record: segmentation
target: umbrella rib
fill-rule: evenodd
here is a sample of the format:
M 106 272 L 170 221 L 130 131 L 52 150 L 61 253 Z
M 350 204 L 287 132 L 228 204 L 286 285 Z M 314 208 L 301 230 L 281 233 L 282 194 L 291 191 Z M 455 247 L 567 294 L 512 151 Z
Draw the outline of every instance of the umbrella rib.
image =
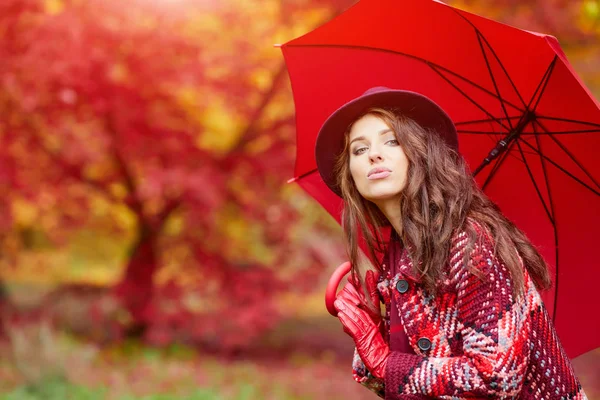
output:
M 513 143 L 511 143 L 506 151 L 501 154 L 499 158 L 497 158 L 495 163 L 485 181 L 482 185 L 481 189 L 484 190 L 487 188 L 488 184 L 490 184 L 492 180 L 499 168 L 503 163 L 508 156 L 510 152 L 510 147 L 512 147 Z M 472 175 L 476 175 L 477 171 Z
M 457 130 L 458 135 L 459 134 L 475 134 L 479 136 L 483 136 L 484 135 L 488 137 L 491 141 L 492 143 L 496 143 L 497 141 L 496 137 L 493 135 L 497 135 L 499 133 L 491 132 L 487 132 L 483 131 L 479 132 L 475 131 L 465 131 Z
M 557 58 L 556 55 L 553 60 L 545 72 L 535 91 L 534 95 L 531 99 L 520 117 L 516 127 L 513 127 L 511 119 L 509 117 L 502 98 L 486 52 L 482 42 L 484 40 L 487 46 L 506 75 L 516 93 L 524 105 L 524 101 L 514 84 L 510 76 L 492 47 L 480 31 L 465 17 L 459 14 L 475 29 L 482 54 L 495 89 L 499 97 L 503 112 L 510 126 L 509 134 L 505 138 L 501 139 L 477 168 L 474 173 L 474 177 L 487 165 L 502 152 L 507 150 L 507 146 L 512 141 L 519 138 L 527 124 L 535 120 L 535 113 L 530 108 L 531 104 L 538 95 L 535 107 L 537 107 L 546 88 Z
M 476 88 L 496 99 L 500 101 L 504 101 L 504 103 L 510 106 L 514 109 L 520 112 L 524 112 L 524 110 L 518 106 L 511 102 L 498 96 L 497 94 L 487 89 L 486 89 L 470 80 L 442 66 L 428 61 L 421 58 L 408 55 L 403 53 L 395 52 L 396 53 L 401 54 L 418 59 L 430 66 L 434 66 L 439 69 L 461 79 Z M 498 120 L 495 117 L 494 120 Z
M 590 133 L 596 133 L 600 132 L 600 129 L 592 129 L 590 130 L 584 130 L 564 131 L 551 131 L 552 135 L 569 135 L 573 134 Z M 526 135 L 534 135 L 538 133 L 533 132 L 524 132 L 521 134 Z
M 554 225 L 554 218 L 553 214 L 546 203 L 543 197 L 540 189 L 537 183 L 525 156 L 525 154 L 522 148 L 519 139 L 516 142 L 523 161 L 529 176 L 537 194 L 543 206 L 547 216 L 551 223 Z M 545 178 L 548 191 L 549 191 L 546 169 L 544 165 L 543 158 L 542 161 L 542 166 L 544 173 Z M 535 136 L 538 141 L 537 145 L 539 149 L 539 137 Z M 536 154 L 540 155 L 541 151 L 540 150 Z
M 525 127 L 528 124 L 534 119 L 535 115 L 529 111 L 526 111 L 519 120 L 517 125 L 513 131 L 513 129 L 503 138 L 497 142 L 495 146 L 491 149 L 489 153 L 475 170 L 473 173 L 473 176 L 477 176 L 480 171 L 488 165 L 501 154 L 506 151 L 508 147 L 513 141 L 519 137 L 522 131 Z
M 587 130 L 565 131 L 552 131 L 552 135 L 568 135 L 572 134 L 591 133 L 596 133 L 600 132 L 600 129 L 593 129 L 591 130 Z M 467 134 L 479 134 L 484 135 L 498 134 L 498 132 L 485 131 L 465 130 L 457 130 L 457 132 Z M 535 135 L 540 133 L 532 132 L 521 132 L 520 136 L 531 135 Z
M 556 64 L 558 58 L 556 54 L 552 61 L 548 67 L 545 73 L 537 87 L 527 107 L 529 109 L 534 113 L 538 105 L 541 100 L 549 82 L 552 73 Z M 531 109 L 531 102 L 537 98 L 535 105 Z M 538 91 L 540 92 L 538 97 Z M 542 86 L 543 83 L 543 88 Z M 541 87 L 541 92 L 540 90 Z
M 466 21 L 476 32 L 478 36 L 484 41 L 505 74 L 510 83 L 522 104 L 525 107 L 525 102 L 517 88 L 500 59 L 488 41 L 478 28 L 469 19 L 456 9 L 453 9 L 453 11 Z
M 508 117 L 508 113 L 504 104 L 504 100 L 501 95 L 495 78 L 493 73 L 486 53 L 482 41 L 482 34 L 475 28 L 479 45 L 486 64 L 487 69 L 493 84 L 501 105 L 503 112 L 506 117 L 510 127 L 511 132 L 513 130 L 513 126 L 511 121 Z
M 552 218 L 550 218 L 554 231 L 555 267 L 554 291 L 553 312 L 552 316 L 553 322 L 555 322 L 557 309 L 558 288 L 559 282 L 558 278 L 559 274 L 559 253 L 558 232 L 555 218 L 554 218 L 554 204 L 552 200 L 551 186 L 548 177 L 546 161 L 540 157 L 547 192 L 551 210 Z M 542 153 L 541 148 L 540 136 L 536 134 L 535 139 L 541 156 Z M 538 131 L 537 130 L 534 124 L 534 131 Z M 542 199 L 545 209 L 546 207 Z
M 600 196 L 600 192 L 595 189 L 591 187 L 580 179 L 575 176 L 551 159 L 538 151 L 535 147 L 525 141 L 521 141 L 528 146 L 537 153 L 548 162 L 550 163 L 577 182 L 589 190 L 596 195 Z
M 563 118 L 546 116 L 540 115 L 536 115 L 536 119 L 543 119 L 553 121 L 565 122 L 578 124 L 591 126 L 600 128 L 600 124 L 591 122 L 576 120 L 569 119 Z
M 497 118 L 491 119 L 487 119 L 475 120 L 459 122 L 455 123 L 455 126 L 469 125 L 474 124 L 484 123 L 495 122 L 498 120 L 513 119 L 519 119 L 522 117 L 520 116 L 514 116 L 512 117 L 503 118 L 495 119 Z
M 539 154 L 535 151 L 527 150 L 521 150 L 521 155 L 537 155 Z M 534 135 L 527 137 L 523 137 L 521 134 L 518 139 L 519 139 L 522 141 L 528 140 L 531 137 L 535 138 L 538 135 Z M 523 161 L 522 159 L 516 156 L 514 156 L 516 160 Z
M 545 133 L 565 152 L 568 156 L 581 170 L 600 190 L 600 185 L 596 179 L 592 175 L 575 157 L 558 139 L 554 137 L 554 133 L 549 131 L 541 122 L 537 121 L 536 122 Z
M 292 178 L 287 181 L 287 183 L 291 183 L 296 182 L 301 179 L 302 179 L 311 174 L 317 172 L 317 168 L 314 169 L 309 171 L 305 173 L 298 176 Z
M 501 133 L 499 132 L 483 131 L 467 130 L 457 130 L 458 133 L 468 134 L 485 135 L 497 135 Z
M 377 51 L 400 55 L 420 61 L 431 67 L 434 67 L 462 80 L 475 88 L 492 97 L 501 100 L 495 93 L 468 79 L 463 76 L 452 71 L 438 64 L 429 61 L 423 58 L 409 54 L 393 50 L 367 46 L 353 45 L 345 44 L 347 45 L 335 44 L 293 44 L 286 47 L 312 47 L 317 48 L 321 47 L 328 48 L 340 48 L 355 49 Z M 524 112 L 524 109 L 505 99 L 502 99 L 504 103 L 510 106 L 520 112 Z M 487 111 L 486 114 L 490 115 Z M 439 71 L 437 71 L 439 75 Z
M 483 107 L 469 96 L 435 68 L 431 63 L 430 66 L 433 70 L 435 72 L 450 85 L 478 108 L 482 111 L 503 128 L 508 130 L 513 128 L 506 127 L 501 121 L 506 118 L 500 119 L 496 118 L 489 112 Z M 509 123 L 510 126 L 510 120 Z

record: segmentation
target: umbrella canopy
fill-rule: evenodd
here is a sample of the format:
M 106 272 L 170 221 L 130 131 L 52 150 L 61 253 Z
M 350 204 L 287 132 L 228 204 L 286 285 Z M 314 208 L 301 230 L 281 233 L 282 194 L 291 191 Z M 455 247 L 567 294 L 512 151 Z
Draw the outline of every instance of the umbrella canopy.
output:
M 339 220 L 342 201 L 323 182 L 317 171 L 314 153 L 316 135 L 326 118 L 341 105 L 374 86 L 383 86 L 422 93 L 440 105 L 454 121 L 459 133 L 459 148 L 486 194 L 526 233 L 548 262 L 554 275 L 554 287 L 542 295 L 567 353 L 573 357 L 600 346 L 600 320 L 593 312 L 600 304 L 595 292 L 600 275 L 600 260 L 595 251 L 600 223 L 600 162 L 596 155 L 600 145 L 600 106 L 578 78 L 554 37 L 518 29 L 430 0 L 362 0 L 330 22 L 281 46 L 290 75 L 296 108 L 297 156 L 294 179 L 330 213 Z

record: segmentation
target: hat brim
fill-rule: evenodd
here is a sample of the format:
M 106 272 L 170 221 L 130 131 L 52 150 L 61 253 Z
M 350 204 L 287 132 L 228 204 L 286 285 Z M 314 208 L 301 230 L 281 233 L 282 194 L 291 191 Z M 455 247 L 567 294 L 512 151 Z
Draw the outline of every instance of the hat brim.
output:
M 420 125 L 435 132 L 444 138 L 448 145 L 458 150 L 458 140 L 455 125 L 443 109 L 430 99 L 418 93 L 412 91 L 387 89 L 364 95 L 354 99 L 342 106 L 333 113 L 329 117 L 322 126 L 318 134 L 315 147 L 315 157 L 318 170 L 323 180 L 332 191 L 341 197 L 341 192 L 337 184 L 334 168 L 336 160 L 343 150 L 344 140 L 344 135 L 350 125 L 361 115 L 369 109 L 374 107 L 385 108 L 393 108 L 403 115 L 412 119 Z

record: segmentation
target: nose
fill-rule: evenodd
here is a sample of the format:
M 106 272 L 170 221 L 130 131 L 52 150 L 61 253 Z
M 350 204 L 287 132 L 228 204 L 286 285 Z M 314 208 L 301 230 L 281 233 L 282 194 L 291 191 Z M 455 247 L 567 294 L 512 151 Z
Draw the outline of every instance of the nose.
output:
M 383 157 L 380 151 L 377 147 L 378 146 L 372 146 L 369 150 L 369 158 L 372 164 L 373 163 L 379 162 L 383 160 Z

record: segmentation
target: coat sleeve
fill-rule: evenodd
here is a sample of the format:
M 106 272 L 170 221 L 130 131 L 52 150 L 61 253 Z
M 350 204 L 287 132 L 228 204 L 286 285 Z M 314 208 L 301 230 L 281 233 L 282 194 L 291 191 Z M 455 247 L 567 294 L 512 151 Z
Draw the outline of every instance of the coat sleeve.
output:
M 434 397 L 443 396 L 512 398 L 518 395 L 522 387 L 529 357 L 529 326 L 527 322 L 528 311 L 533 305 L 532 299 L 536 299 L 537 306 L 541 306 L 538 293 L 526 275 L 524 293 L 516 298 L 512 294 L 511 278 L 508 269 L 495 257 L 493 241 L 485 234 L 479 238 L 469 257 L 470 267 L 482 273 L 481 279 L 464 267 L 463 259 L 464 251 L 458 252 L 450 261 L 450 276 L 454 276 L 457 293 L 457 313 L 458 327 L 463 339 L 463 355 L 454 357 L 429 357 L 393 352 L 388 360 L 385 383 L 387 399 L 404 399 L 407 394 L 419 394 Z

